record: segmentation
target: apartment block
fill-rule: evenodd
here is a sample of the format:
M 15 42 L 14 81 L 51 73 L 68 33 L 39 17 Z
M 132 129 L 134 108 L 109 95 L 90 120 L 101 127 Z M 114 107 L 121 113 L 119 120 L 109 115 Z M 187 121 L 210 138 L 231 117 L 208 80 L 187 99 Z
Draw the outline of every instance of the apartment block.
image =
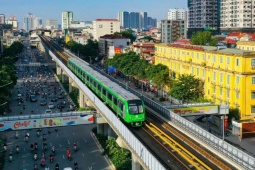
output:
M 214 34 L 218 33 L 219 23 L 220 23 L 219 10 L 219 0 L 188 0 L 188 23 L 187 28 L 188 26 L 188 31 L 187 36 L 190 38 L 193 32 L 205 30 L 209 30 L 213 32 L 213 34 Z
M 197 46 L 173 44 L 165 45 L 167 44 L 155 44 L 155 64 L 163 64 L 169 67 L 169 68 L 173 74 L 172 76 L 176 78 L 181 74 L 190 74 L 201 80 L 201 89 L 204 97 L 210 100 L 215 104 L 219 104 L 223 103 L 227 104 L 232 108 L 239 108 L 241 115 L 241 120 L 253 119 L 255 115 L 255 71 L 254 73 L 255 65 L 255 52 L 236 49 L 225 49 L 219 50 L 215 47 L 209 46 Z
M 62 30 L 68 29 L 70 27 L 71 23 L 72 20 L 73 22 L 73 12 L 69 11 L 64 11 L 66 12 L 62 12 Z
M 185 38 L 186 36 L 186 22 L 183 20 L 161 20 L 161 42 L 164 43 L 171 43 L 181 38 Z
M 99 40 L 99 37 L 103 36 L 107 34 L 112 34 L 116 32 L 120 32 L 120 21 L 116 19 L 95 19 L 97 20 L 93 21 L 93 36 L 95 40 Z
M 48 29 L 58 29 L 58 20 L 45 20 L 45 28 Z
M 254 7 L 255 5 L 255 1 L 253 0 L 240 0 L 236 1 L 230 0 L 221 0 L 220 3 L 220 30 L 222 31 L 226 31 L 230 32 L 237 31 L 250 32 L 254 32 L 255 24 L 255 17 L 254 15 L 255 11 Z
M 186 22 L 187 18 L 187 10 L 183 9 L 179 9 L 175 8 L 176 9 L 169 9 L 169 11 L 167 13 L 167 20 L 185 20 Z

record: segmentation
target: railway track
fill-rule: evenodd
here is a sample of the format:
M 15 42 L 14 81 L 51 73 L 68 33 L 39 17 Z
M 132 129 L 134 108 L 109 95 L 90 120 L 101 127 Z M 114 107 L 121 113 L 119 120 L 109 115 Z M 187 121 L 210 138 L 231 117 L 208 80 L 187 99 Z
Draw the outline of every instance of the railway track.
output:
M 155 156 L 165 167 L 167 169 L 188 169 L 215 170 L 220 169 L 227 170 L 236 169 L 236 168 L 219 159 L 216 155 L 211 154 L 207 149 L 200 146 L 189 138 L 165 122 L 154 116 L 147 110 L 147 119 L 144 127 L 138 129 L 130 128 L 130 129 L 143 143 Z M 63 52 L 63 48 L 58 47 L 53 43 L 43 36 L 39 36 L 47 47 L 66 65 L 69 56 Z

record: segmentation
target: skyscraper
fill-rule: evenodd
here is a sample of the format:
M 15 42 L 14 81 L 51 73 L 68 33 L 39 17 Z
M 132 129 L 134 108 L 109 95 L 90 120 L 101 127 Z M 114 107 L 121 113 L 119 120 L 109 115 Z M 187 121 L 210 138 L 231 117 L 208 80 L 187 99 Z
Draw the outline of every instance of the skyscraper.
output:
M 118 19 L 120 22 L 120 26 L 125 29 L 128 28 L 129 28 L 129 12 L 125 11 L 123 12 L 119 12 L 118 15 Z
M 62 12 L 62 30 L 67 29 L 69 29 L 67 28 L 71 25 L 71 21 L 73 21 L 73 12 L 69 11 L 64 11 L 66 12 Z
M 156 26 L 156 22 L 154 21 L 157 19 L 152 19 L 150 16 L 149 18 L 147 12 L 129 12 L 123 11 L 125 12 L 119 12 L 118 15 L 118 19 L 120 22 L 122 28 L 126 29 L 126 28 L 142 30 L 140 29 L 146 29 L 151 27 L 155 27 Z
M 28 16 L 24 18 L 24 21 L 23 26 L 26 31 L 33 30 L 33 29 L 42 28 L 42 19 L 34 16 L 32 13 L 28 13 L 27 15 Z
M 0 24 L 4 24 L 5 22 L 5 15 L 4 14 L 0 14 Z
M 146 29 L 147 27 L 148 19 L 147 12 L 141 12 L 140 15 L 140 23 L 139 21 L 140 25 L 140 29 Z
M 140 17 L 140 13 L 138 12 L 130 12 L 129 15 L 129 20 L 130 24 L 129 28 L 134 29 L 140 29 L 140 24 L 139 23 Z

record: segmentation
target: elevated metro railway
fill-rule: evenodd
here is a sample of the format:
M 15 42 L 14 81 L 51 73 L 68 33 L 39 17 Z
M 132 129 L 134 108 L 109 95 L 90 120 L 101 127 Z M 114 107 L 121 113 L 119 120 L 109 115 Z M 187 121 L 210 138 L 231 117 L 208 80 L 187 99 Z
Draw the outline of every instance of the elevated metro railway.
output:
M 41 39 L 46 46 L 71 70 L 99 97 L 106 102 L 109 107 L 118 114 L 121 115 L 120 111 L 124 111 L 123 106 L 121 107 L 120 101 L 124 99 L 126 100 L 125 105 L 127 107 L 132 106 L 132 102 L 130 106 L 128 100 L 137 97 L 131 94 L 123 98 L 126 94 L 125 93 L 131 93 L 123 88 L 118 89 L 114 90 L 114 85 L 105 83 L 106 77 L 100 77 L 98 71 L 88 71 L 93 68 L 87 66 L 79 60 L 66 54 L 63 49 L 52 42 L 47 38 L 43 36 L 40 36 Z M 179 148 L 177 149 L 183 148 L 182 154 L 179 155 L 185 159 L 174 159 L 183 165 L 177 167 L 177 169 L 194 169 L 194 167 L 200 167 L 197 169 L 237 169 L 223 160 L 222 160 L 205 148 L 198 149 L 200 146 L 200 144 L 195 142 L 192 145 L 190 152 L 195 154 L 195 156 L 186 151 L 187 147 L 187 143 L 188 139 L 180 137 L 180 132 L 176 130 L 174 135 L 179 139 L 177 143 L 174 143 L 172 139 L 171 143 L 173 143 L 173 147 L 178 143 Z M 137 129 L 133 129 L 133 133 L 139 132 L 138 137 L 144 143 L 148 142 L 147 146 L 153 153 L 157 155 L 158 159 L 165 165 L 166 169 L 170 168 L 175 169 L 168 160 L 173 159 L 171 155 L 165 153 L 172 152 L 174 148 L 168 149 L 168 151 L 165 147 L 166 143 L 170 143 L 170 139 L 166 131 L 163 138 L 162 145 L 163 146 L 159 146 L 158 141 L 152 141 L 155 139 L 149 139 L 148 134 L 147 136 L 140 130 L 146 128 L 151 130 L 152 136 L 158 136 L 163 133 L 162 131 L 156 132 L 155 127 L 149 128 L 147 125 L 142 128 Z M 163 121 L 158 123 L 157 127 L 164 131 L 165 131 L 166 126 Z M 139 105 L 136 104 L 135 108 L 136 107 L 139 113 Z M 108 92 L 111 94 L 110 95 L 111 101 L 109 101 Z M 117 99 L 116 94 L 120 98 L 116 101 L 113 97 Z M 129 123 L 133 123 L 127 121 L 129 119 L 122 119 Z M 155 150 L 151 148 L 158 146 Z M 107 92 L 103 92 L 104 87 Z M 144 101 L 140 100 L 142 104 L 142 106 Z M 138 123 L 138 127 L 142 125 Z M 211 158 L 207 157 L 211 154 Z M 154 117 L 153 121 L 157 120 Z M 112 80 L 107 79 L 108 82 Z M 116 87 L 119 85 L 115 83 Z M 145 115 L 143 120 L 145 122 Z M 120 91 L 125 90 L 125 92 Z M 193 160 L 196 159 L 196 161 Z

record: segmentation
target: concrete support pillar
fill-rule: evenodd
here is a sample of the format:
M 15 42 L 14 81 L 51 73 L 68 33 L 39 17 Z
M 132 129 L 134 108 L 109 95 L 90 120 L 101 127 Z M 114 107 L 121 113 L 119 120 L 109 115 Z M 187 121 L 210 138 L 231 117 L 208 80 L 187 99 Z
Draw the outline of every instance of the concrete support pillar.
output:
M 72 90 L 72 85 L 73 81 L 69 76 L 69 94 Z
M 57 69 L 56 67 L 57 71 L 57 75 L 60 75 L 62 72 L 60 66 L 57 65 Z
M 142 167 L 138 161 L 135 155 L 135 154 L 132 153 L 132 170 L 142 170 Z
M 84 94 L 82 90 L 80 88 L 79 91 L 79 107 L 84 107 L 84 101 L 85 103 L 84 98 Z
M 106 123 L 102 123 L 104 124 L 97 124 L 97 133 L 105 136 L 108 134 L 108 129 L 109 125 Z
M 68 81 L 68 76 L 67 78 L 66 74 L 62 74 L 62 83 L 66 83 L 64 82 Z
M 108 129 L 108 139 L 112 137 L 117 137 L 117 136 L 113 129 L 109 126 Z

